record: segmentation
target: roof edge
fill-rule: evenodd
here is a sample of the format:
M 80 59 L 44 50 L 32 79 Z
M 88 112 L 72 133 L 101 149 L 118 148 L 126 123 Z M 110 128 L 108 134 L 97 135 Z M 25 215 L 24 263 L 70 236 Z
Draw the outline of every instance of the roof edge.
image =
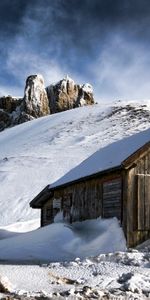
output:
M 140 156 L 144 156 L 145 152 L 150 148 L 150 141 L 146 143 L 141 147 L 133 153 L 122 162 L 122 164 L 123 168 L 127 169 L 131 167 L 131 165 L 139 158 L 136 156 L 142 155 Z
M 43 203 L 50 197 L 52 196 L 51 194 L 51 190 L 49 189 L 49 185 L 48 185 L 34 198 L 33 199 L 30 203 L 30 207 L 39 209 L 40 208 L 41 208 Z
M 99 175 L 101 176 L 107 174 L 108 172 L 112 172 L 120 170 L 124 169 L 123 168 L 123 166 L 121 165 L 111 168 L 109 168 L 109 169 L 94 173 L 95 174 L 88 175 L 84 177 L 79 178 L 75 180 L 62 184 L 55 187 L 50 188 L 52 187 L 50 187 L 49 190 L 54 191 L 58 189 L 59 189 L 72 185 L 72 184 L 81 182 L 85 180 L 89 180 L 98 176 Z

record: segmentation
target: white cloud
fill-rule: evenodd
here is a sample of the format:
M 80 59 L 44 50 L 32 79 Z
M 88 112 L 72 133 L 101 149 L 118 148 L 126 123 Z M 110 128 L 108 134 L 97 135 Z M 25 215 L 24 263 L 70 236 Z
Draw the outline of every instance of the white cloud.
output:
M 128 41 L 126 38 L 119 34 L 114 34 L 111 39 L 107 41 L 101 54 L 95 65 L 93 67 L 93 75 L 95 76 L 98 89 L 97 92 L 97 97 L 108 99 L 120 98 L 121 99 L 146 99 L 150 98 L 150 62 L 149 49 L 146 49 L 138 43 L 132 41 Z

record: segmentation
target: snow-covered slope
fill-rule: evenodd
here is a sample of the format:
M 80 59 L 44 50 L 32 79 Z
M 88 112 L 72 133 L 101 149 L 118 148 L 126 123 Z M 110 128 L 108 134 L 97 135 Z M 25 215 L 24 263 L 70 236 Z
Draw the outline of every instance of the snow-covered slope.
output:
M 140 103 L 125 103 L 119 102 L 107 105 L 96 105 L 88 107 L 79 108 L 50 116 L 41 118 L 6 130 L 0 133 L 0 206 L 1 216 L 0 225 L 5 225 L 20 221 L 32 219 L 39 216 L 39 212 L 30 208 L 29 203 L 35 195 L 41 191 L 46 185 L 54 182 L 97 150 L 113 142 L 138 132 L 149 128 L 150 114 L 150 100 Z

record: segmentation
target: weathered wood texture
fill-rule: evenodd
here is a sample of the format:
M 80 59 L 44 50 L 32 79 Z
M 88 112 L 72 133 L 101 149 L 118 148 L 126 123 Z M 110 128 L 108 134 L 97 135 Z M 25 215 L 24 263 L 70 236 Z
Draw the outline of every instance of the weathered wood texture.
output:
M 116 171 L 103 175 L 97 175 L 97 177 L 81 181 L 59 189 L 55 190 L 53 198 L 49 199 L 43 206 L 42 211 L 42 226 L 49 224 L 53 222 L 58 212 L 62 211 L 63 219 L 67 222 L 72 222 L 80 220 L 92 219 L 101 216 L 106 218 L 115 216 L 121 221 L 127 241 L 128 246 L 134 246 L 139 243 L 150 237 L 150 149 L 143 153 L 141 150 L 139 156 L 133 156 L 137 159 L 133 162 L 132 160 L 129 168 L 125 167 L 122 171 Z
M 103 183 L 103 217 L 106 218 L 113 217 L 117 217 L 120 221 L 121 219 L 121 205 L 122 187 L 122 182 L 121 178 L 116 178 L 118 179 L 108 181 Z
M 139 243 L 150 237 L 150 151 L 147 151 L 145 154 L 140 156 L 136 161 L 134 165 L 127 173 L 127 194 L 124 190 L 123 202 L 127 202 L 127 211 L 123 210 L 124 217 L 124 221 L 126 218 L 127 228 L 126 226 L 127 236 L 127 241 L 129 246 L 134 246 Z
M 53 208 L 53 203 L 54 199 L 61 199 L 61 203 L 60 208 L 63 212 L 63 219 L 67 222 L 81 221 L 83 220 L 96 218 L 100 216 L 105 217 L 113 217 L 115 216 L 121 219 L 121 181 L 120 172 L 114 174 L 89 180 L 74 184 L 65 188 L 60 189 L 54 192 L 54 197 L 47 201 L 42 210 L 42 222 L 43 226 L 53 222 L 55 217 L 56 213 Z M 52 209 L 53 213 L 50 220 L 48 217 L 47 210 Z
M 137 212 L 138 220 L 138 230 L 150 230 L 150 175 L 146 175 L 137 175 L 137 179 L 138 191 L 137 200 L 138 214 Z

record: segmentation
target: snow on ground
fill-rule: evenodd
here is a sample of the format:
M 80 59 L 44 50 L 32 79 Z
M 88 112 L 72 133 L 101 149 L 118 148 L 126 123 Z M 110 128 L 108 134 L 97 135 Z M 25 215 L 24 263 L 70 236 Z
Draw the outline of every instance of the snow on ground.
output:
M 22 233 L 24 228 L 21 229 L 19 235 L 10 238 L 6 237 L 0 241 L 0 275 L 3 281 L 9 281 L 7 285 L 11 287 L 11 292 L 18 294 L 22 297 L 35 297 L 46 296 L 52 299 L 130 299 L 150 299 L 150 240 L 140 246 L 140 251 L 133 249 L 126 250 L 126 246 L 124 236 L 116 218 L 104 220 L 99 218 L 97 220 L 93 220 L 81 222 L 77 222 L 71 225 L 60 223 L 55 223 L 27 233 Z M 7 226 L 7 229 L 16 230 L 18 229 L 16 225 Z M 34 225 L 29 222 L 28 226 L 29 230 Z M 5 299 L 3 293 L 2 298 Z
M 54 182 L 97 150 L 113 142 L 138 132 L 149 128 L 150 112 L 150 105 L 148 101 L 140 103 L 119 102 L 111 104 L 101 105 L 100 104 L 88 107 L 84 107 L 45 117 L 13 127 L 0 133 L 0 206 L 1 216 L 0 225 L 7 225 L 16 222 L 33 219 L 39 217 L 39 211 L 29 208 L 29 202 L 48 184 Z
M 6 276 L 13 287 L 14 292 L 21 295 L 27 295 L 29 296 L 41 293 L 52 298 L 49 299 L 116 299 L 120 300 L 125 299 L 138 299 L 142 300 L 146 299 L 150 299 L 150 253 L 146 251 L 140 252 L 136 250 L 131 250 L 127 252 L 118 252 L 105 254 L 101 254 L 97 256 L 81 260 L 77 258 L 73 261 L 69 262 L 65 261 L 61 263 L 59 262 L 41 265 L 4 265 L 0 265 L 0 273 L 2 277 Z M 103 295 L 108 296 L 104 298 L 99 297 Z
M 126 242 L 123 233 L 116 218 L 104 220 L 97 218 L 99 219 L 81 222 L 77 222 L 70 225 L 62 223 L 55 223 L 27 233 L 18 234 L 13 237 L 6 234 L 6 237 L 2 236 L 3 240 L 0 241 L 0 261 L 21 262 L 39 263 L 40 262 L 54 262 L 74 260 L 76 257 L 83 258 L 90 256 L 94 256 L 103 253 L 118 251 L 126 251 Z
M 10 237 L 20 235 L 20 233 L 33 231 L 39 227 L 40 227 L 40 219 L 38 218 L 39 219 L 34 219 L 29 221 L 23 222 L 19 222 L 9 225 L 5 226 L 1 226 L 0 229 L 0 240 Z

